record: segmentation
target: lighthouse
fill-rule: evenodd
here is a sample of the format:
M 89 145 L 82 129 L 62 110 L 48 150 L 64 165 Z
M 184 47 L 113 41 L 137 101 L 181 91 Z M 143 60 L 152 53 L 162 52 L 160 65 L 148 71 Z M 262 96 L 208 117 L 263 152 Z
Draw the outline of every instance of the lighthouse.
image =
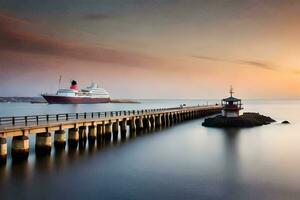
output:
M 240 110 L 242 110 L 242 104 L 241 99 L 240 99 L 233 97 L 233 89 L 234 88 L 230 87 L 230 97 L 224 99 L 223 98 L 221 103 L 222 105 L 222 116 L 227 117 L 238 117 L 240 114 Z

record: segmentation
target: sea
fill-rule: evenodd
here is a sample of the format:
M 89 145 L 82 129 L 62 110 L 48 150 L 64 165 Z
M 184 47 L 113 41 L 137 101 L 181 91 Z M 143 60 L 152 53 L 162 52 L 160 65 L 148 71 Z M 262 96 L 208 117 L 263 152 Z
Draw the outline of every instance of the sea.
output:
M 35 156 L 34 146 L 36 137 L 30 136 L 30 154 L 27 162 L 13 163 L 10 154 L 11 139 L 8 140 L 8 158 L 6 166 L 0 166 L 0 199 L 31 199 L 73 199 L 153 200 L 159 199 L 163 200 L 236 199 L 264 199 L 277 200 L 300 199 L 300 100 L 244 100 L 244 112 L 255 112 L 272 117 L 276 122 L 271 124 L 253 128 L 234 129 L 207 128 L 202 126 L 203 118 L 183 122 L 161 130 L 144 132 L 133 136 L 128 133 L 126 138 L 84 147 L 76 151 L 69 151 L 67 146 L 65 151 L 57 151 L 53 148 L 50 156 L 40 158 Z M 0 103 L 0 116 L 17 116 L 43 114 L 129 110 L 173 107 L 181 104 L 192 105 L 218 104 L 219 100 L 140 100 L 139 104 L 122 104 L 58 105 L 19 103 Z M 291 124 L 281 124 L 283 120 L 288 120 Z

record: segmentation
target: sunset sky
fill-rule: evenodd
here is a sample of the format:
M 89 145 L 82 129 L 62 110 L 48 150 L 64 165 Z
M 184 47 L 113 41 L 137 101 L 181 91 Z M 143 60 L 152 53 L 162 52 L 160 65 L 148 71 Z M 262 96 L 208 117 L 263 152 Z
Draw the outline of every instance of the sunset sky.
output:
M 113 98 L 221 98 L 228 94 L 228 90 L 231 84 L 235 88 L 237 97 L 246 98 L 289 98 L 300 97 L 300 1 L 294 0 L 71 0 L 0 0 L 0 96 L 37 96 L 42 92 L 56 92 L 61 74 L 63 86 L 68 87 L 70 79 L 75 79 L 82 88 L 94 80 L 109 91 Z

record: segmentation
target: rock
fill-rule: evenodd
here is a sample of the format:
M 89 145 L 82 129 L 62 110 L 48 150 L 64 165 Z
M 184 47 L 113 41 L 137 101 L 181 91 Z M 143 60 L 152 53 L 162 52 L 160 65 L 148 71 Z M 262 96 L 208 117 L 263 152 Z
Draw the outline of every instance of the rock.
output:
M 281 122 L 283 124 L 290 124 L 290 122 L 286 120 Z
M 210 127 L 217 127 L 221 128 L 236 127 L 240 128 L 245 127 L 252 127 L 270 124 L 270 123 L 275 122 L 275 120 L 267 116 L 261 115 L 258 113 L 244 113 L 244 114 L 238 117 L 226 117 L 219 115 L 212 118 L 206 118 L 202 124 L 203 126 Z

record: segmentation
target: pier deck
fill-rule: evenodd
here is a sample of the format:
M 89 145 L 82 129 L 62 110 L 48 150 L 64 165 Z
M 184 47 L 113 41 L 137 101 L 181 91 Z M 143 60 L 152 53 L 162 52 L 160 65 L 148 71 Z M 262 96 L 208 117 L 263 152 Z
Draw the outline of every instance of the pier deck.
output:
M 206 106 L 199 106 L 181 107 L 167 108 L 123 111 L 101 112 L 77 113 L 69 113 L 45 115 L 25 116 L 0 117 L 0 159 L 2 157 L 6 159 L 7 149 L 6 138 L 13 137 L 12 146 L 12 156 L 17 155 L 19 156 L 14 156 L 20 158 L 19 154 L 27 156 L 29 148 L 29 134 L 36 134 L 36 149 L 51 149 L 52 139 L 51 132 L 55 132 L 54 143 L 66 144 L 66 137 L 65 130 L 68 130 L 68 144 L 72 143 L 76 145 L 81 138 L 86 138 L 86 133 L 88 133 L 88 138 L 97 139 L 106 138 L 110 139 L 113 133 L 115 138 L 119 131 L 122 134 L 126 133 L 127 127 L 132 132 L 137 130 L 153 128 L 164 127 L 187 120 L 206 116 L 222 112 L 221 111 L 221 105 L 208 105 Z

